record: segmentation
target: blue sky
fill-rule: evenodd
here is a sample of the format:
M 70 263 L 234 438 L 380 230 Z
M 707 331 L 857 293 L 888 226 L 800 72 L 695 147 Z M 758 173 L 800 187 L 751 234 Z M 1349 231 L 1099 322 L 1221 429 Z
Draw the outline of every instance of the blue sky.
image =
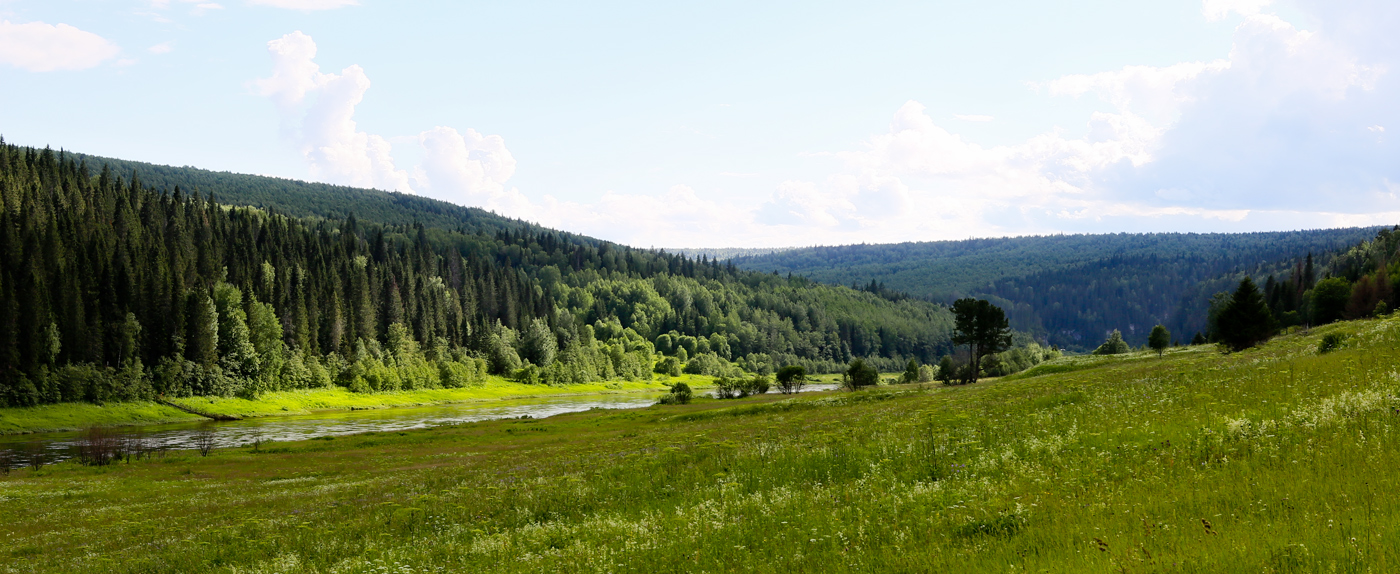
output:
M 154 162 L 410 191 L 639 246 L 767 246 L 903 241 L 1063 232 L 1270 230 L 1400 222 L 1400 153 L 1386 129 L 1400 129 L 1400 44 L 1393 38 L 1400 16 L 1393 2 L 1269 2 L 1265 0 L 851 3 L 497 3 L 316 0 L 0 0 L 0 133 L 9 141 Z

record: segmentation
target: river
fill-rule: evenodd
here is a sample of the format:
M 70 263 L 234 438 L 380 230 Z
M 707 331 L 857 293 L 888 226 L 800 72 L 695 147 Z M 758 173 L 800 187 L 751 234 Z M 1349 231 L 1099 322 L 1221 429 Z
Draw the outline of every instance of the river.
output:
M 528 417 L 543 418 L 559 414 L 597 409 L 621 409 L 645 407 L 654 404 L 660 392 L 561 396 L 352 411 L 332 411 L 303 415 L 271 416 L 224 422 L 209 421 L 110 428 L 110 432 L 148 451 L 196 449 L 201 441 L 215 448 L 239 447 L 256 443 L 304 440 L 328 436 L 338 436 L 370 432 L 389 432 L 490 420 Z M 43 465 L 70 459 L 83 441 L 83 432 L 55 432 L 0 436 L 0 465 L 16 468 L 28 467 L 36 457 Z M 803 392 L 834 390 L 836 384 L 808 384 Z

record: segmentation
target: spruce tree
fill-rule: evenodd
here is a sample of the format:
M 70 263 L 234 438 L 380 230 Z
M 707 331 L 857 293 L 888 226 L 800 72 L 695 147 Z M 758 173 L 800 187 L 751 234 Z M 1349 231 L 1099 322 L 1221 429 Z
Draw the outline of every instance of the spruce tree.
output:
M 1220 340 L 1233 351 L 1239 351 L 1252 347 L 1269 339 L 1277 330 L 1277 323 L 1269 309 L 1261 293 L 1250 278 L 1246 277 L 1241 282 L 1228 303 L 1219 315 L 1217 325 Z

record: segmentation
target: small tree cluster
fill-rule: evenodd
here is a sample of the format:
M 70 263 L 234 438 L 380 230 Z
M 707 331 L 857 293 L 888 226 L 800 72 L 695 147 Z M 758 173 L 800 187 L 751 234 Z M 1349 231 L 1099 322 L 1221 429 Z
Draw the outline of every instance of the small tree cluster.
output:
M 1131 350 L 1128 344 L 1123 340 L 1121 332 L 1115 329 L 1110 334 L 1106 340 L 1092 353 L 1096 355 L 1109 355 L 1126 353 Z
M 843 388 L 853 391 L 868 387 L 877 385 L 879 382 L 879 371 L 873 366 L 861 359 L 855 359 L 850 364 L 847 370 L 842 377 Z
M 677 404 L 681 405 L 690 403 L 693 397 L 693 392 L 690 386 L 683 382 L 678 382 L 670 388 L 670 392 L 663 396 L 658 400 L 658 404 L 668 405 Z
M 802 366 L 791 365 L 780 368 L 776 374 L 776 381 L 780 392 L 784 394 L 791 394 L 800 392 L 806 383 L 806 370 Z
M 764 375 L 756 375 L 752 377 L 731 378 L 727 377 L 721 377 L 715 380 L 715 398 L 724 399 L 742 398 L 752 395 L 766 394 L 770 388 L 771 383 L 769 378 Z

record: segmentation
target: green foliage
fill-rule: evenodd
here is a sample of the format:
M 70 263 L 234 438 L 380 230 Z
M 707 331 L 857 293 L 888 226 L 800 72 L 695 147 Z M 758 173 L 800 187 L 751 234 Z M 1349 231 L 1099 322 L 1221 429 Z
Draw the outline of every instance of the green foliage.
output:
M 1340 333 L 1328 333 L 1320 339 L 1317 349 L 1319 354 L 1326 354 L 1334 351 L 1340 349 L 1345 340 L 1345 336 Z
M 976 383 L 981 373 L 983 358 L 1004 351 L 1010 347 L 1012 336 L 1008 321 L 1002 309 L 985 300 L 966 298 L 954 302 L 953 306 L 956 328 L 952 343 L 969 346 L 971 357 L 966 374 L 967 382 Z
M 1198 345 L 1202 345 L 1208 343 L 1208 341 L 1202 333 L 1197 331 L 1191 340 L 1190 345 L 1194 346 Z
M 557 341 L 547 322 L 542 318 L 535 318 L 520 334 L 519 346 L 521 359 L 542 366 L 547 366 L 554 362 L 555 356 L 558 351 Z
M 663 357 L 655 364 L 654 369 L 655 373 L 673 377 L 681 376 L 682 372 L 682 364 L 677 357 Z
M 762 375 L 756 375 L 751 377 L 720 377 L 715 380 L 715 398 L 722 399 L 732 399 L 748 397 L 752 395 L 765 394 L 769 391 L 771 384 L 769 377 Z
M 842 377 L 842 383 L 844 388 L 854 391 L 867 387 L 876 386 L 879 382 L 879 371 L 862 359 L 855 359 L 850 364 L 848 368 Z
M 1007 376 L 1030 369 L 1044 362 L 1059 358 L 1062 353 L 1058 350 L 1042 346 L 1034 342 L 1026 344 L 994 355 L 996 365 L 984 365 L 985 372 L 991 376 Z
M 1234 352 L 1249 348 L 1266 341 L 1277 332 L 1277 323 L 1259 290 L 1249 278 L 1245 278 L 1232 296 L 1229 303 L 1218 317 L 1218 334 L 1221 341 Z
M 739 369 L 714 353 L 703 353 L 691 358 L 684 366 L 682 373 L 711 376 L 737 376 Z
M 1171 346 L 1171 334 L 1164 325 L 1157 324 L 1152 330 L 1148 339 L 1148 346 L 1159 353 L 1159 357 L 1163 354 L 1166 349 Z
M 690 403 L 693 396 L 693 392 L 690 386 L 683 382 L 679 382 L 671 387 L 670 392 L 664 395 L 658 399 L 658 404 L 669 405 L 681 405 Z
M 657 350 L 713 374 L 729 365 L 764 375 L 781 365 L 801 365 L 812 373 L 840 373 L 854 357 L 895 371 L 912 358 L 926 363 L 948 348 L 952 319 L 947 309 L 928 302 L 746 271 L 719 262 L 620 246 L 414 196 L 119 161 L 79 163 L 80 155 L 0 145 L 0 405 L 46 402 L 62 396 L 39 385 L 61 366 L 111 366 L 110 376 L 142 379 L 140 386 L 113 379 L 106 386 L 119 392 L 148 387 L 162 394 L 252 395 L 329 381 L 361 391 L 408 390 L 473 380 L 463 354 L 482 358 L 492 374 L 513 375 L 529 361 L 544 382 L 650 378 Z M 448 356 L 462 368 L 441 365 Z
M 775 379 L 780 392 L 784 394 L 791 394 L 800 392 L 806 383 L 807 374 L 804 367 L 797 365 L 789 365 L 781 368 L 776 372 Z
M 908 384 L 920 382 L 920 365 L 917 360 L 910 359 L 901 377 L 901 382 Z
M 802 248 L 734 258 L 739 267 L 766 273 L 793 274 L 833 285 L 863 285 L 859 289 L 898 298 L 900 293 L 949 304 L 960 297 L 984 298 L 1006 309 L 1012 328 L 1032 334 L 1058 347 L 1083 352 L 1091 351 L 1098 334 L 1125 325 L 1151 325 L 1169 316 L 1168 329 L 1182 334 L 1205 329 L 1206 308 L 1214 292 L 1233 287 L 1245 273 L 1258 277 L 1290 271 L 1294 259 L 1308 253 L 1329 253 L 1344 249 L 1377 234 L 1377 227 L 1261 233 L 1200 234 L 1170 233 L 1036 236 L 911 243 Z M 1394 262 L 1395 238 L 1362 249 L 1347 258 L 1348 266 L 1361 268 L 1374 263 L 1380 254 Z M 1126 334 L 1132 346 L 1144 344 L 1147 331 Z M 1302 293 L 1295 284 L 1285 293 L 1296 297 Z
M 855 394 L 816 393 L 781 400 L 713 401 L 682 407 L 589 412 L 545 419 L 487 421 L 454 426 L 215 450 L 207 459 L 189 451 L 100 468 L 63 464 L 10 472 L 0 504 L 9 563 L 31 572 L 380 571 L 518 572 L 607 571 L 619 564 L 644 564 L 651 571 L 906 572 L 1096 572 L 1105 571 L 1264 572 L 1391 571 L 1400 560 L 1400 546 L 1384 542 L 1400 530 L 1400 506 L 1391 494 L 1400 486 L 1400 433 L 1393 421 L 1400 353 L 1400 320 L 1350 322 L 1278 338 L 1254 353 L 1222 355 L 1197 348 L 1155 358 L 1074 356 L 1036 367 L 1042 374 L 954 390 L 878 389 Z M 1324 333 L 1349 336 L 1346 347 L 1324 356 L 1311 353 Z M 125 407 L 50 406 L 77 420 Z M 798 552 L 735 551 L 788 545 Z M 5 419 L 41 409 L 11 409 Z
M 937 379 L 946 385 L 951 384 L 957 379 L 957 368 L 952 357 L 946 355 L 941 358 L 938 366 Z
M 1351 298 L 1352 292 L 1351 285 L 1344 279 L 1340 277 L 1331 277 L 1318 282 L 1311 292 L 1312 324 L 1320 325 L 1330 323 L 1342 319 L 1347 305 Z
M 1099 347 L 1094 350 L 1093 354 L 1098 355 L 1108 355 L 1128 353 L 1131 349 L 1123 339 L 1120 331 L 1115 329 L 1111 332 L 1107 338 Z

